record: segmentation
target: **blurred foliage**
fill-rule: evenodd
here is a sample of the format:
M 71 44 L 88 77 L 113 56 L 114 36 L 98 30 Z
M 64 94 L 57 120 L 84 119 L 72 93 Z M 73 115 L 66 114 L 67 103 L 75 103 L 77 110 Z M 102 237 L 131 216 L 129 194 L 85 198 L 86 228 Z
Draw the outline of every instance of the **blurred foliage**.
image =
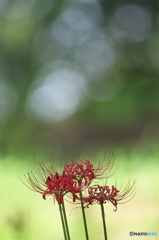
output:
M 17 0 L 5 0 L 0 3 L 0 97 L 0 145 L 1 153 L 6 154 L 10 153 L 15 154 L 32 152 L 49 152 L 50 156 L 59 153 L 65 154 L 69 153 L 76 154 L 86 147 L 92 145 L 96 148 L 100 145 L 105 146 L 113 144 L 126 144 L 141 139 L 148 138 L 155 141 L 159 139 L 159 109 L 158 105 L 159 95 L 159 56 L 159 5 L 156 0 L 126 1 L 109 0 L 105 1 L 62 0 L 58 1 L 49 0 L 45 2 L 40 0 L 21 1 Z

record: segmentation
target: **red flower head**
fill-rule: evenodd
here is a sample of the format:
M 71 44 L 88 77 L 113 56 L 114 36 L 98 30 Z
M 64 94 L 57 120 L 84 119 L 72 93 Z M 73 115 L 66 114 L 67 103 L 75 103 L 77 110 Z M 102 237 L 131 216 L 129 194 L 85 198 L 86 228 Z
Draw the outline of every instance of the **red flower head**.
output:
M 63 203 L 63 199 L 64 195 L 65 195 L 70 192 L 73 194 L 73 199 L 75 199 L 75 192 L 76 194 L 79 190 L 80 191 L 79 187 L 76 187 L 77 183 L 73 180 L 67 177 L 62 177 L 57 175 L 59 174 L 56 174 L 56 175 L 50 178 L 48 177 L 47 181 L 44 183 L 47 185 L 47 189 L 44 191 L 43 192 L 43 197 L 45 200 L 45 196 L 48 195 L 55 195 L 56 201 L 57 199 L 58 204 L 62 204 Z
M 64 165 L 64 169 L 67 174 L 73 179 L 77 180 L 79 184 L 81 184 L 83 180 L 87 186 L 89 186 L 92 180 L 95 179 L 104 179 L 109 177 L 113 174 L 110 174 L 114 164 L 114 155 L 112 154 L 110 154 L 106 160 L 104 159 L 101 163 L 100 161 L 97 167 L 96 167 L 88 160 L 84 159 L 80 160 L 80 163 L 72 162 L 69 163 Z
M 64 172 L 60 175 L 54 170 L 53 166 L 47 166 L 43 164 L 40 165 L 41 169 L 40 169 L 36 172 L 36 176 L 33 172 L 26 174 L 28 175 L 24 177 L 27 181 L 27 185 L 23 182 L 27 187 L 36 192 L 37 192 L 41 193 L 43 198 L 46 199 L 46 195 L 53 195 L 56 199 L 59 205 L 63 203 L 63 197 L 68 193 L 72 193 L 73 197 L 73 201 L 75 201 L 76 197 L 76 193 L 78 193 L 81 191 L 81 187 L 79 187 L 76 181 L 71 178 Z
M 79 161 L 81 163 L 71 162 L 65 165 L 64 166 L 65 173 L 67 173 L 70 178 L 75 179 L 79 184 L 80 185 L 81 185 L 83 181 L 83 179 L 86 186 L 90 185 L 91 181 L 91 180 L 95 178 L 95 176 L 93 172 L 93 165 L 89 162 L 91 161 L 83 159 Z
M 102 204 L 107 202 L 111 202 L 115 207 L 115 212 L 117 209 L 117 204 L 120 204 L 125 203 L 131 200 L 134 195 L 134 187 L 135 181 L 131 186 L 130 184 L 130 180 L 124 190 L 119 190 L 114 186 L 111 187 L 107 186 L 94 185 L 88 188 L 88 192 L 89 196 L 87 197 L 82 198 L 83 201 L 86 205 L 87 208 L 90 204 L 91 205 L 96 202 L 97 203 Z M 125 202 L 119 202 L 124 200 L 127 199 L 127 201 Z

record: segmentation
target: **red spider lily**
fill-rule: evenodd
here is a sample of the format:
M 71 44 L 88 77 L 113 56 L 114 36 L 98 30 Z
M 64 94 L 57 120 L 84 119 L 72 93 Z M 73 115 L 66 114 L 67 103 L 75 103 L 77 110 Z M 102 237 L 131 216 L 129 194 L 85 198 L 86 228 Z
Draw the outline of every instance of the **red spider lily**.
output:
M 117 189 L 114 185 L 110 188 L 111 187 L 107 186 L 94 185 L 88 188 L 88 192 L 89 196 L 87 197 L 83 197 L 82 200 L 86 207 L 88 207 L 94 203 L 97 203 L 102 204 L 107 202 L 111 202 L 115 207 L 115 212 L 117 209 L 117 205 L 125 203 L 131 200 L 134 195 L 134 193 L 135 187 L 134 189 L 135 180 L 131 186 L 129 181 L 126 187 L 122 191 Z M 127 199 L 127 200 L 123 202 L 119 202 L 124 200 Z
M 72 179 L 76 179 L 80 185 L 84 179 L 86 185 L 89 186 L 92 180 L 95 179 L 101 179 L 110 177 L 113 174 L 110 174 L 114 164 L 114 155 L 112 154 L 110 154 L 107 159 L 106 161 L 104 156 L 104 158 L 102 162 L 99 162 L 98 166 L 96 167 L 88 160 L 84 159 L 80 160 L 80 163 L 72 162 L 69 163 L 64 165 L 65 174 L 66 172 Z
M 43 198 L 46 199 L 46 195 L 53 195 L 56 199 L 59 205 L 63 203 L 63 197 L 68 193 L 72 193 L 73 197 L 73 201 L 75 201 L 76 197 L 76 193 L 78 193 L 82 190 L 78 183 L 70 177 L 67 173 L 63 172 L 63 174 L 59 175 L 52 166 L 47 166 L 43 164 L 40 165 L 41 168 L 34 174 L 33 172 L 29 173 L 25 177 L 27 183 L 22 182 L 27 186 L 27 187 L 36 192 L 41 193 Z
M 54 175 L 52 178 L 47 179 L 47 181 L 45 182 L 47 186 L 47 188 L 43 193 L 43 197 L 45 200 L 45 196 L 48 195 L 55 195 L 56 201 L 57 199 L 58 204 L 62 204 L 63 202 L 63 197 L 68 193 L 72 193 L 73 197 L 73 201 L 75 201 L 76 197 L 76 193 L 79 193 L 81 190 L 75 181 L 69 178 L 59 178 L 55 179 Z M 56 175 L 57 177 L 57 174 Z
M 77 180 L 78 184 L 79 182 L 79 187 L 82 183 L 82 180 L 84 180 L 86 186 L 90 185 L 91 181 L 91 180 L 95 178 L 95 176 L 93 172 L 93 165 L 89 162 L 91 161 L 83 159 L 79 161 L 81 162 L 80 163 L 72 162 L 69 163 L 64 165 L 64 167 L 65 173 L 73 179 Z

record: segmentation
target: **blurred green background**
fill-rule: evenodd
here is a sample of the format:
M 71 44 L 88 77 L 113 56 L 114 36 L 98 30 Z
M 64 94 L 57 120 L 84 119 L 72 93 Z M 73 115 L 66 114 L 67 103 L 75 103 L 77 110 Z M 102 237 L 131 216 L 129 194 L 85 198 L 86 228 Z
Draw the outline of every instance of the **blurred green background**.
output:
M 63 164 L 72 161 L 77 161 L 83 158 L 92 160 L 93 164 L 98 164 L 98 160 L 103 159 L 104 153 L 111 151 L 116 155 L 116 166 L 121 165 L 114 177 L 110 180 L 110 184 L 115 181 L 126 184 L 129 179 L 137 179 L 137 194 L 129 203 L 118 206 L 118 211 L 114 213 L 111 204 L 105 205 L 108 236 L 113 240 L 119 239 L 128 240 L 130 231 L 143 232 L 157 232 L 159 224 L 158 208 L 159 196 L 158 192 L 159 144 L 159 2 L 155 0 L 126 1 L 112 0 L 26 0 L 2 0 L 0 4 L 0 181 L 1 187 L 0 210 L 0 237 L 4 240 L 49 240 L 53 239 L 59 240 L 63 239 L 57 204 L 53 204 L 53 199 L 44 201 L 39 194 L 33 192 L 26 188 L 19 179 L 28 171 L 35 170 L 40 162 L 52 162 L 60 169 Z M 102 225 L 99 206 L 93 206 L 88 209 L 88 220 L 90 235 L 90 240 L 103 240 Z M 84 239 L 82 221 L 80 217 L 79 209 L 72 210 L 75 206 L 67 205 L 68 218 L 73 239 L 80 240 Z M 134 237 L 139 240 L 145 237 Z

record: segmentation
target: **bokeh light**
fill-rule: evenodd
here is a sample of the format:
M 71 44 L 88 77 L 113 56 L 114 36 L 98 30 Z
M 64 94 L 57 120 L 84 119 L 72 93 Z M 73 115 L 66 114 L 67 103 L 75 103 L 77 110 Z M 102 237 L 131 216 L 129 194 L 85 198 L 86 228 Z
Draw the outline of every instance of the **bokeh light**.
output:
M 118 6 L 113 15 L 110 19 L 110 22 L 114 36 L 116 39 L 124 41 L 136 42 L 140 42 L 144 40 L 148 37 L 151 32 L 152 24 L 152 15 L 150 10 L 138 5 L 132 4 L 125 4 L 127 5 Z
M 28 116 L 41 120 L 45 122 L 55 122 L 63 120 L 69 117 L 76 111 L 78 107 L 84 100 L 84 93 L 86 89 L 86 83 L 84 77 L 79 73 L 72 69 L 68 69 L 64 68 L 62 69 L 56 70 L 51 74 L 50 74 L 43 79 L 37 80 L 33 83 L 36 87 L 29 92 L 27 99 L 26 105 L 26 109 Z

